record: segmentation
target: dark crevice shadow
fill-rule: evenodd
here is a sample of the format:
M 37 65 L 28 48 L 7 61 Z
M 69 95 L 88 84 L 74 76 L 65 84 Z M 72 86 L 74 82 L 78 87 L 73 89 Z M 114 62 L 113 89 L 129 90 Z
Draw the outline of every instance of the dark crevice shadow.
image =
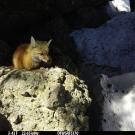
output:
M 100 80 L 101 76 L 99 75 L 94 74 L 96 73 L 92 73 L 91 69 L 89 67 L 85 67 L 85 71 L 84 69 L 79 69 L 81 70 L 79 75 L 79 79 L 80 79 L 84 80 L 86 85 L 88 86 L 89 94 L 89 95 L 92 100 L 92 101 L 88 109 L 89 119 L 89 130 L 92 131 L 102 131 L 102 125 L 101 127 L 102 123 L 101 124 L 102 116 L 102 112 L 103 100 L 103 96 L 101 92 L 102 89 L 100 85 Z
M 1 114 L 0 115 L 0 131 L 12 131 L 12 126 L 5 116 Z

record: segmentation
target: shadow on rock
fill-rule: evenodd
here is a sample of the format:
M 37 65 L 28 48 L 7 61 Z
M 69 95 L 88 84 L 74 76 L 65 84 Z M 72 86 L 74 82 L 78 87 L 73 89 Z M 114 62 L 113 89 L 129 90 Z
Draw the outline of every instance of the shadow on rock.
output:
M 12 129 L 12 127 L 10 123 L 4 115 L 0 114 L 0 131 L 11 131 Z

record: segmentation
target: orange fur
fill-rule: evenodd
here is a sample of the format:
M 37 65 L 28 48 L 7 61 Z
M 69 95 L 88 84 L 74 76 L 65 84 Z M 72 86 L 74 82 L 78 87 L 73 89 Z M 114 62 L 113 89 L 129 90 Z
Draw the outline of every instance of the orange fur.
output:
M 18 47 L 15 51 L 13 55 L 13 64 L 15 68 L 20 69 L 28 69 L 28 70 L 39 67 L 41 61 L 42 61 L 48 64 L 48 63 L 50 64 L 51 59 L 48 53 L 49 53 L 49 45 L 51 41 L 51 39 L 49 42 L 43 41 L 35 41 L 33 37 L 31 39 L 31 43 L 29 44 L 23 44 Z

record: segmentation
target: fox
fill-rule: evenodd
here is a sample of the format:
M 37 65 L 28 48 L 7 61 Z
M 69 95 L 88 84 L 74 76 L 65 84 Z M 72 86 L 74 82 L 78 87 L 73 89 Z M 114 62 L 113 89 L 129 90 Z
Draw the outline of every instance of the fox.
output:
M 25 43 L 20 45 L 20 47 L 19 45 L 15 51 L 14 51 L 12 60 L 13 64 L 13 67 L 16 69 L 24 69 L 29 70 L 34 69 L 40 67 L 40 63 L 42 62 L 48 65 L 50 65 L 52 61 L 51 57 L 49 55 L 49 45 L 51 44 L 52 40 L 52 39 L 48 41 L 43 41 L 35 40 L 33 36 L 31 36 L 30 43 Z

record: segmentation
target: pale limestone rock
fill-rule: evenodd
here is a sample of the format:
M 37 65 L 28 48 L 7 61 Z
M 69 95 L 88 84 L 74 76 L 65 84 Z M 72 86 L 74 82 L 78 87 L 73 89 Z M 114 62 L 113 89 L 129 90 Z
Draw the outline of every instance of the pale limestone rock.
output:
M 11 69 L 7 67 L 1 67 L 2 73 L 0 79 L 0 101 L 2 105 L 0 109 L 1 114 L 5 116 L 12 126 L 13 130 L 38 131 L 64 131 L 69 130 L 67 131 L 80 130 L 89 130 L 89 117 L 87 113 L 86 113 L 89 106 L 91 102 L 91 98 L 89 96 L 88 89 L 84 82 L 78 79 L 76 76 L 72 75 L 65 70 L 57 67 L 48 69 L 49 68 L 43 68 L 35 70 L 30 71 L 22 70 Z

